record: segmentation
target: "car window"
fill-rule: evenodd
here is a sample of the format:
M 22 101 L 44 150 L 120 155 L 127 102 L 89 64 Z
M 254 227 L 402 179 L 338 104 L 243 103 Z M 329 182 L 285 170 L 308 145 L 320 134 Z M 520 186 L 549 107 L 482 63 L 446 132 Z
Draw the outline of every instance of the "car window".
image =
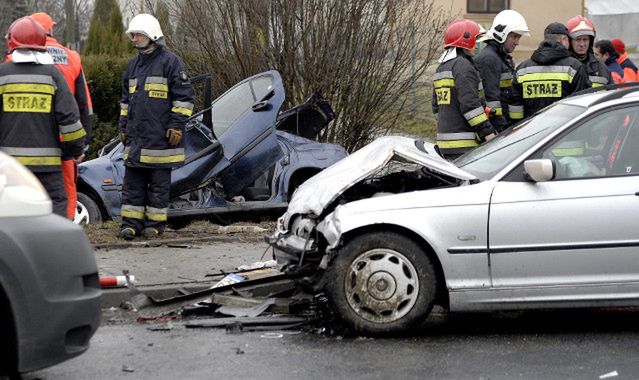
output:
M 637 133 L 639 113 L 639 106 L 607 111 L 594 117 L 573 129 L 543 149 L 538 157 L 550 159 L 555 163 L 556 172 L 555 179 L 564 179 L 587 178 L 633 174 L 639 173 L 639 155 L 635 153 L 639 146 L 639 134 Z
M 586 110 L 586 108 L 578 106 L 565 104 L 556 104 L 545 111 L 526 121 L 508 129 L 494 139 L 462 156 L 454 162 L 459 167 L 483 180 L 491 178 L 507 165 L 544 138 Z
M 212 105 L 212 113 L 214 134 L 218 138 L 228 130 L 234 122 L 238 120 L 244 112 L 250 109 L 257 100 L 263 98 L 268 92 L 272 86 L 273 81 L 273 77 L 269 75 L 260 77 L 237 85 L 221 97 L 215 100 Z

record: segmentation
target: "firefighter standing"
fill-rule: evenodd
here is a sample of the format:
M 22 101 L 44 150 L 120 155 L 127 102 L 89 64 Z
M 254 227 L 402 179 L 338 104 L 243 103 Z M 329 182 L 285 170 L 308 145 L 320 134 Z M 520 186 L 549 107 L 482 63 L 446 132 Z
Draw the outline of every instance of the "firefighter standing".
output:
M 193 109 L 193 92 L 183 64 L 176 55 L 164 49 L 164 38 L 158 19 L 148 14 L 140 14 L 131 19 L 127 32 L 139 54 L 131 60 L 124 74 L 121 104 L 121 113 L 119 130 L 120 138 L 125 145 L 124 157 L 126 168 L 123 187 L 123 197 L 121 210 L 122 224 L 119 234 L 121 238 L 129 240 L 140 234 L 147 238 L 156 236 L 162 233 L 166 224 L 170 193 L 171 168 L 181 165 L 184 160 L 184 149 L 181 143 L 184 126 Z
M 570 49 L 574 57 L 578 59 L 584 66 L 589 77 L 592 87 L 596 87 L 614 83 L 607 67 L 596 59 L 593 52 L 594 42 L 596 31 L 593 23 L 588 19 L 580 15 L 570 18 L 566 24 L 569 33 L 570 41 Z
M 533 53 L 530 59 L 523 62 L 517 67 L 513 80 L 513 102 L 509 107 L 510 117 L 515 121 L 528 117 L 543 108 L 573 93 L 591 87 L 590 82 L 584 66 L 575 58 L 571 54 L 569 50 L 569 40 L 567 27 L 560 23 L 552 23 L 547 26 L 544 32 L 544 39 Z
M 475 58 L 475 62 L 483 83 L 487 105 L 491 110 L 490 121 L 500 133 L 510 125 L 510 119 L 508 115 L 508 105 L 512 100 L 512 82 L 515 65 L 510 54 L 513 53 L 519 42 L 521 36 L 530 36 L 527 24 L 523 16 L 514 10 L 505 10 L 496 15 L 491 28 L 486 35 L 486 45 Z
M 80 120 L 84 129 L 87 134 L 85 138 L 85 153 L 88 149 L 92 132 L 90 117 L 92 113 L 92 108 L 89 90 L 85 79 L 80 56 L 77 52 L 62 45 L 52 36 L 55 23 L 49 15 L 45 13 L 35 13 L 30 16 L 41 25 L 43 26 L 47 34 L 46 45 L 47 51 L 52 57 L 56 67 L 63 75 L 71 91 L 74 95 L 80 114 Z M 77 174 L 77 164 L 71 157 L 62 156 L 62 170 L 66 194 L 68 199 L 67 206 L 67 217 L 73 221 L 76 212 L 77 196 L 76 188 Z
M 53 65 L 53 61 L 46 48 L 46 33 L 42 26 L 30 17 L 24 17 L 17 20 L 9 27 L 6 37 L 10 60 L 0 65 L 0 93 L 2 93 L 0 115 L 0 150 L 12 156 L 32 171 L 44 186 L 53 202 L 53 212 L 66 218 L 66 205 L 67 201 L 61 171 L 61 156 L 70 157 L 79 162 L 83 156 L 85 132 L 79 120 L 78 108 L 62 74 Z
M 437 118 L 437 144 L 443 156 L 451 160 L 476 147 L 481 143 L 493 137 L 496 132 L 485 112 L 484 103 L 480 96 L 483 91 L 481 80 L 479 74 L 474 65 L 472 57 L 474 53 L 477 38 L 483 34 L 482 28 L 475 22 L 467 19 L 458 19 L 449 24 L 444 32 L 445 52 L 439 60 L 440 64 L 433 78 L 433 95 L 432 102 L 433 112 Z

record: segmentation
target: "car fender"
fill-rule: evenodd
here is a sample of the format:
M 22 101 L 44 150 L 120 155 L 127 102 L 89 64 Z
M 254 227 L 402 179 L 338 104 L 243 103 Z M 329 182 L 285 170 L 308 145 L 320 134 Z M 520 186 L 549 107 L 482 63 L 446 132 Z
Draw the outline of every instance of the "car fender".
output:
M 350 234 L 376 227 L 389 226 L 408 231 L 430 247 L 441 264 L 448 288 L 452 289 L 485 287 L 490 286 L 487 245 L 487 229 L 489 200 L 493 185 L 487 181 L 479 184 L 452 188 L 418 191 L 408 193 L 378 196 L 353 202 L 339 206 L 318 224 L 317 229 L 326 239 L 329 250 L 335 251 Z

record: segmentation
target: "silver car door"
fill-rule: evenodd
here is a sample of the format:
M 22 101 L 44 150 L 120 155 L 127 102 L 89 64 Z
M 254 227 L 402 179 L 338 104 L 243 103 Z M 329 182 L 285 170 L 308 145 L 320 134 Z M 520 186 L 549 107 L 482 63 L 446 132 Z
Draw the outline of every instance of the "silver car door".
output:
M 584 300 L 614 297 L 619 288 L 613 291 L 600 286 L 592 286 L 586 291 L 581 285 L 639 284 L 639 126 L 638 122 L 639 106 L 605 111 L 576 127 L 539 151 L 532 158 L 550 158 L 557 168 L 555 179 L 545 182 L 532 182 L 517 173 L 497 183 L 491 201 L 489 228 L 489 252 L 493 286 L 499 288 L 534 287 L 545 286 L 548 291 L 537 294 L 551 294 L 558 297 L 575 295 L 575 286 L 580 286 L 580 295 Z M 638 291 L 637 287 L 627 286 L 626 291 Z M 515 170 L 523 172 L 523 165 Z

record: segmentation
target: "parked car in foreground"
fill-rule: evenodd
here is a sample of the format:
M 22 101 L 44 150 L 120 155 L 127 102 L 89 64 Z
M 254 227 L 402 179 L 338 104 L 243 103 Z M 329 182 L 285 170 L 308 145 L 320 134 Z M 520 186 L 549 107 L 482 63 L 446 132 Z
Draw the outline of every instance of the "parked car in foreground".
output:
M 346 156 L 345 150 L 339 146 L 310 140 L 335 117 L 329 104 L 318 95 L 313 95 L 304 103 L 285 112 L 279 113 L 285 98 L 281 77 L 277 71 L 269 71 L 246 79 L 233 87 L 213 102 L 210 109 L 200 112 L 188 122 L 184 136 L 186 156 L 185 165 L 172 171 L 171 198 L 168 216 L 169 222 L 198 216 L 264 212 L 285 210 L 291 194 L 302 182 Z M 79 166 L 77 223 L 93 223 L 118 217 L 120 212 L 122 183 L 124 176 L 123 145 L 114 139 L 99 158 L 83 163 Z
M 96 263 L 92 249 L 82 229 L 64 218 L 52 214 L 52 204 L 44 189 L 34 175 L 12 158 L 0 152 L 0 247 L 0 342 L 0 376 L 32 371 L 58 363 L 81 354 L 89 348 L 89 341 L 99 325 L 101 314 L 100 301 L 101 293 Z
M 269 239 L 279 263 L 289 272 L 302 276 L 303 283 L 312 284 L 316 290 L 325 289 L 335 309 L 354 330 L 374 334 L 411 329 L 425 320 L 435 303 L 454 311 L 615 306 L 639 306 L 639 91 L 633 88 L 567 98 L 451 163 L 441 158 L 434 144 L 401 137 L 382 137 L 305 182 L 297 189 L 285 214 L 279 219 L 276 233 Z

